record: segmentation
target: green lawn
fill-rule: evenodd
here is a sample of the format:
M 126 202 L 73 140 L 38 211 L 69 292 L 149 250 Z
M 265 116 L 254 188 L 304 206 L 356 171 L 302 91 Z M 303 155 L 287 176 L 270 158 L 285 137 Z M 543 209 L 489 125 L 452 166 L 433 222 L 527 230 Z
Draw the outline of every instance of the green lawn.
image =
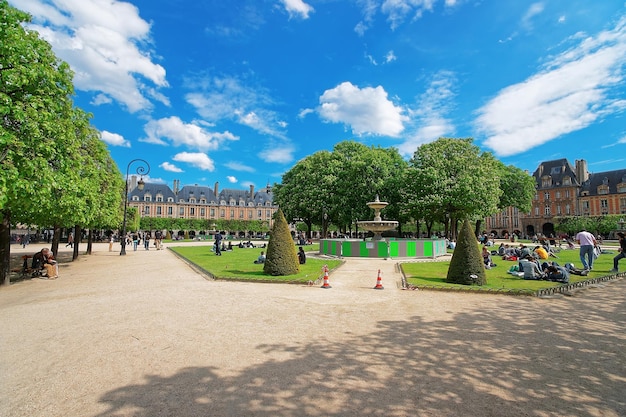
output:
M 235 246 L 231 252 L 223 251 L 221 256 L 216 256 L 212 251 L 210 246 L 175 246 L 170 249 L 218 279 L 243 280 L 249 281 L 268 282 L 306 283 L 323 277 L 323 266 L 327 264 L 330 271 L 341 264 L 341 260 L 321 260 L 308 257 L 306 264 L 300 266 L 300 274 L 284 276 L 271 276 L 263 273 L 263 264 L 254 264 L 261 251 L 267 250 L 262 248 L 250 248 L 242 249 Z M 304 246 L 305 251 L 319 252 L 319 245 Z
M 487 279 L 487 284 L 479 288 L 506 290 L 533 293 L 539 289 L 554 287 L 562 284 L 554 282 L 525 280 L 507 273 L 510 267 L 517 264 L 517 262 L 503 260 L 499 257 L 493 255 L 493 260 L 498 266 L 486 271 Z M 468 288 L 467 286 L 445 283 L 449 262 L 417 262 L 415 263 L 405 263 L 401 265 L 407 279 L 407 284 L 419 287 L 455 288 Z M 587 276 L 570 275 L 570 283 L 581 281 L 588 279 L 609 275 L 613 265 L 613 257 L 617 254 L 616 247 L 603 246 L 604 250 L 612 253 L 604 253 L 594 262 L 593 269 Z M 562 266 L 569 261 L 579 268 L 583 265 L 580 261 L 578 248 L 573 250 L 561 250 L 557 255 L 558 259 L 550 258 L 550 261 L 555 261 Z M 622 261 L 621 270 L 626 269 L 626 261 Z
M 262 248 L 241 249 L 235 246 L 232 252 L 222 252 L 224 256 L 216 256 L 211 250 L 211 246 L 175 246 L 170 249 L 218 279 L 265 282 L 306 283 L 323 277 L 323 266 L 327 264 L 331 271 L 343 262 L 338 259 L 319 260 L 308 256 L 306 265 L 301 265 L 300 273 L 296 275 L 275 277 L 263 274 L 263 265 L 253 263 L 257 258 Z M 562 284 L 546 281 L 537 281 L 525 280 L 507 273 L 510 267 L 518 262 L 503 260 L 494 255 L 493 259 L 497 266 L 487 271 L 487 284 L 481 288 L 445 283 L 449 262 L 412 262 L 400 263 L 409 284 L 417 287 L 473 289 L 490 289 L 532 294 L 541 289 L 558 286 Z M 603 248 L 611 253 L 602 254 L 594 263 L 594 269 L 586 276 L 570 275 L 570 283 L 603 276 L 609 275 L 613 265 L 613 257 L 617 254 L 616 247 L 604 245 Z M 561 250 L 557 255 L 559 259 L 549 258 L 563 265 L 569 261 L 580 268 L 579 250 Z M 307 252 L 319 252 L 319 244 L 304 247 Z M 623 271 L 626 267 L 626 259 L 621 266 Z

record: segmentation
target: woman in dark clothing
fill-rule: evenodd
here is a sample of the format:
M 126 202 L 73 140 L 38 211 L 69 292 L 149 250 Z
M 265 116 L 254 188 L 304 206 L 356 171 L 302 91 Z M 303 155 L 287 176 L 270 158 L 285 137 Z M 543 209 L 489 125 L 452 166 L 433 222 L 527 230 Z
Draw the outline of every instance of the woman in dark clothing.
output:
M 615 256 L 613 260 L 614 264 L 613 270 L 611 270 L 611 272 L 616 273 L 619 271 L 618 267 L 618 263 L 622 258 L 626 258 L 626 235 L 622 232 L 618 232 L 617 234 L 619 237 L 619 242 L 620 246 L 618 255 Z
M 299 263 L 300 264 L 305 264 L 306 262 L 306 255 L 302 247 L 299 247 L 298 255 Z

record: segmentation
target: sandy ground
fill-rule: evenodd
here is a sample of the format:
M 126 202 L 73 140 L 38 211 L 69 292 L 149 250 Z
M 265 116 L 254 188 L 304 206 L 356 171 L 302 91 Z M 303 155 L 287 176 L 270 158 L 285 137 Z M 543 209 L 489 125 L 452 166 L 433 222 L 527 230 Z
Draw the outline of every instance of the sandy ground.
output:
M 547 299 L 447 292 L 401 291 L 394 260 L 349 261 L 330 276 L 331 289 L 293 285 L 236 283 L 207 280 L 168 251 L 129 251 L 125 258 L 100 243 L 92 256 L 82 255 L 77 261 L 61 265 L 59 280 L 31 279 L 0 289 L 0 316 L 4 325 L 0 337 L 0 417 L 99 416 L 600 416 L 626 416 L 626 283 L 623 279 L 577 292 L 574 296 Z M 378 268 L 382 271 L 384 290 L 374 290 Z M 39 248 L 33 244 L 24 251 L 32 253 Z

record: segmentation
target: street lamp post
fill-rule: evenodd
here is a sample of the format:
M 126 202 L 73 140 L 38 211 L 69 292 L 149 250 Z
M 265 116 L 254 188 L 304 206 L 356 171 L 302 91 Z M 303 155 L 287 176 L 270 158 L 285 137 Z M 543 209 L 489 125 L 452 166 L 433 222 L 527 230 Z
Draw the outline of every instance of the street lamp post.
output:
M 129 186 L 129 173 L 131 165 L 137 161 L 140 165 L 136 169 L 136 173 L 142 176 L 136 185 L 139 190 L 143 190 L 145 184 L 143 180 L 143 175 L 147 175 L 150 171 L 150 166 L 146 160 L 140 159 L 135 159 L 130 161 L 127 167 L 125 181 L 124 206 L 123 221 L 121 239 L 120 237 L 121 248 L 120 255 L 126 255 L 126 249 L 125 251 L 126 241 L 126 229 L 127 213 Z

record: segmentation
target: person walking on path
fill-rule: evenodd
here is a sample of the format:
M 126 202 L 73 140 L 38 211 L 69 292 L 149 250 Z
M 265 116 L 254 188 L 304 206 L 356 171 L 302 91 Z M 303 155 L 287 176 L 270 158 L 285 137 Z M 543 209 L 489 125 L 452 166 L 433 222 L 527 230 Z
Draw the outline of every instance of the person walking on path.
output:
M 613 269 L 609 272 L 615 273 L 619 272 L 618 265 L 619 260 L 626 258 L 626 235 L 622 232 L 618 232 L 620 248 L 618 249 L 619 253 L 613 258 L 613 262 L 614 264 Z
M 74 239 L 73 232 L 70 232 L 68 236 L 68 244 L 67 242 L 66 247 L 69 246 L 71 248 L 73 248 Z
M 144 232 L 144 248 L 145 250 L 149 250 L 150 237 L 150 233 L 151 232 L 148 231 Z
M 593 266 L 594 253 L 594 249 L 597 243 L 595 237 L 584 229 L 576 235 L 576 239 L 580 246 L 580 252 L 579 250 L 580 257 L 584 270 L 591 270 Z

